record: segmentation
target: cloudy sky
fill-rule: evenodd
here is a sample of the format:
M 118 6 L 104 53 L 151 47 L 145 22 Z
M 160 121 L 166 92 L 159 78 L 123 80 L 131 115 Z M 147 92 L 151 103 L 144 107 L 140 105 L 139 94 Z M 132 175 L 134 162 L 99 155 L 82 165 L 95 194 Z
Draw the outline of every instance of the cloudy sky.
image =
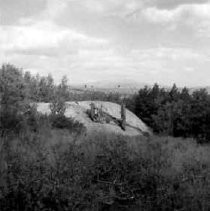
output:
M 179 86 L 187 85 L 187 86 L 210 85 L 210 0 L 0 0 L 0 63 L 11 63 L 26 70 L 44 75 L 51 73 L 58 81 L 62 75 L 67 75 L 72 83 L 89 82 L 94 81 L 126 79 L 149 83 L 157 82 L 166 85 L 176 82 Z

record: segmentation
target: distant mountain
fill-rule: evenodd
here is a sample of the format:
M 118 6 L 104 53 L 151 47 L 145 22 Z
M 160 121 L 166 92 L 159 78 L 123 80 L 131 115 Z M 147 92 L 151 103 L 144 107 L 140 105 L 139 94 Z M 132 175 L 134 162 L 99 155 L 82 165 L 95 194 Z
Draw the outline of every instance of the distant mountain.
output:
M 126 79 L 122 79 L 122 80 L 115 81 L 105 80 L 98 81 L 85 83 L 81 84 L 72 85 L 72 88 L 77 91 L 82 91 L 87 90 L 91 91 L 92 90 L 97 91 L 101 91 L 106 93 L 113 92 L 117 92 L 121 94 L 133 94 L 138 92 L 138 91 L 146 86 L 151 87 L 153 86 L 153 84 L 143 83 L 145 82 L 140 82 L 133 80 Z M 189 89 L 190 93 L 192 93 L 196 90 L 202 89 L 205 88 L 210 95 L 210 86 L 198 86 L 196 87 L 186 87 Z M 173 85 L 169 86 L 159 84 L 160 87 L 163 88 L 168 89 L 170 90 Z M 179 90 L 183 89 L 183 87 L 178 87 Z
M 210 93 L 210 86 L 202 86 L 204 87 L 199 86 L 197 87 L 193 87 L 189 88 L 190 93 L 192 93 L 197 90 L 202 89 L 206 89 L 209 95 Z
M 78 89 L 85 90 L 83 89 L 91 90 L 107 92 L 116 92 L 126 94 L 132 94 L 136 92 L 140 89 L 147 85 L 149 86 L 148 84 L 135 81 L 136 80 L 132 80 L 122 79 L 124 80 L 114 81 L 107 81 L 109 80 L 98 81 L 90 83 L 74 85 L 73 87 Z

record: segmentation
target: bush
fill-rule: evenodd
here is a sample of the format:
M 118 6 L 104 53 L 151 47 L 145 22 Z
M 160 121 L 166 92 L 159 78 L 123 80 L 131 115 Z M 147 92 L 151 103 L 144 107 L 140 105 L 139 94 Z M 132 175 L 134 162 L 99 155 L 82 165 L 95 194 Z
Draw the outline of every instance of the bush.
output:
M 69 131 L 73 133 L 79 134 L 84 132 L 86 130 L 83 124 L 79 122 L 72 119 L 73 118 L 68 118 L 63 115 L 52 115 L 48 118 L 50 118 L 50 121 L 53 128 L 63 129 L 67 129 Z
M 89 136 L 82 136 L 78 137 L 76 143 L 72 142 L 63 144 L 59 143 L 49 146 L 47 140 L 54 138 L 44 133 L 37 134 L 18 137 L 19 139 L 10 140 L 10 145 L 4 149 L 4 159 L 8 167 L 4 169 L 2 181 L 0 175 L 0 210 L 112 210 L 209 210 L 210 162 L 208 155 L 209 147 L 199 146 L 191 140 L 176 139 L 164 137 L 153 137 L 148 139 L 143 137 L 132 138 L 128 138 L 120 136 L 101 134 L 93 134 Z
M 56 100 L 55 98 L 51 104 L 50 103 L 50 108 L 52 115 L 57 115 L 64 116 L 65 110 L 66 112 L 66 107 L 64 99 L 57 97 L 56 96 Z
M 20 114 L 19 114 L 8 112 L 5 111 L 3 114 L 3 111 L 0 115 L 0 131 L 2 135 L 8 133 L 18 133 L 20 132 L 22 128 L 23 116 Z
M 191 95 L 190 91 L 186 88 L 178 89 L 175 84 L 170 90 L 168 89 L 161 88 L 156 84 L 151 88 L 147 87 L 140 89 L 138 94 L 134 96 L 132 100 L 127 101 L 128 105 L 135 113 L 139 117 L 150 127 L 152 128 L 155 133 L 163 135 L 167 135 L 177 137 L 191 137 L 195 138 L 201 143 L 209 142 L 210 138 L 210 123 L 209 119 L 210 115 L 210 96 L 206 89 L 202 89 L 194 91 Z
M 3 65 L 0 69 L 0 131 L 1 135 L 7 133 L 19 133 L 22 128 L 22 124 L 23 118 L 22 114 L 25 112 L 25 107 L 28 105 L 26 91 L 22 73 L 22 71 L 13 66 L 8 64 L 7 65 Z

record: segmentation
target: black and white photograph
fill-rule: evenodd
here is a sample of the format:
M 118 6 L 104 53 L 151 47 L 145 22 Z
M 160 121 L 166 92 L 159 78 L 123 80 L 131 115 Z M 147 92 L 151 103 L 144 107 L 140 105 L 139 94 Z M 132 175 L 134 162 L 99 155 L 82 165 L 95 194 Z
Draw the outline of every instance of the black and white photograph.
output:
M 0 211 L 210 211 L 210 0 L 0 0 Z

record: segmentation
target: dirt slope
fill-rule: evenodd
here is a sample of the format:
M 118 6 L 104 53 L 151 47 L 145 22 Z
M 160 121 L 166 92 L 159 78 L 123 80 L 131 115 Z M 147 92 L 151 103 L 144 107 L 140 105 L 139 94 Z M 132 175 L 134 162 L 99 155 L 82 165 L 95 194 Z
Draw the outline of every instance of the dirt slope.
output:
M 121 134 L 124 135 L 133 136 L 140 135 L 144 133 L 150 133 L 150 131 L 148 127 L 134 114 L 128 110 L 126 110 L 126 129 L 124 132 L 113 120 L 109 123 L 105 123 L 101 124 L 102 123 L 93 122 L 89 117 L 87 113 L 87 110 L 91 108 L 90 107 L 91 101 L 82 101 L 78 102 L 66 102 L 67 108 L 65 114 L 65 116 L 70 117 L 84 124 L 87 129 L 88 132 L 97 131 L 102 131 Z M 102 107 L 103 111 L 110 115 L 114 119 L 120 119 L 121 115 L 120 114 L 120 105 L 113 103 L 110 102 L 94 101 L 94 103 L 98 108 Z M 50 114 L 49 103 L 37 103 L 37 108 L 38 112 L 40 112 L 44 114 Z

